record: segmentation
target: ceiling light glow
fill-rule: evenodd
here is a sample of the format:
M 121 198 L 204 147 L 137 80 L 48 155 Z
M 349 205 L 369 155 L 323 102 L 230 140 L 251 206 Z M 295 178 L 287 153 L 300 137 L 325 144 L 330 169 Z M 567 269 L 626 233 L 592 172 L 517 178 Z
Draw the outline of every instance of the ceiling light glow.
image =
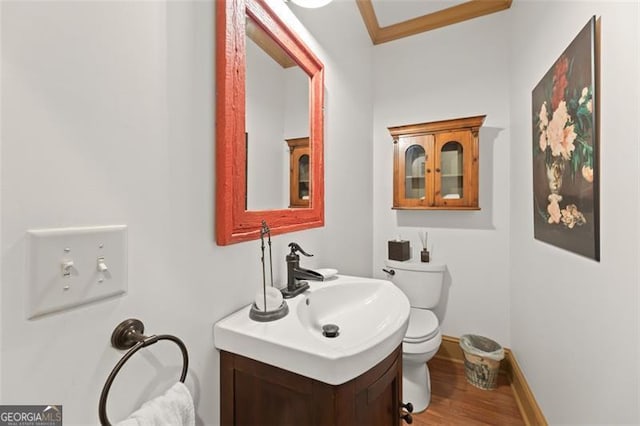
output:
M 322 7 L 330 3 L 333 0 L 291 0 L 293 3 L 299 6 L 307 8 L 317 8 Z

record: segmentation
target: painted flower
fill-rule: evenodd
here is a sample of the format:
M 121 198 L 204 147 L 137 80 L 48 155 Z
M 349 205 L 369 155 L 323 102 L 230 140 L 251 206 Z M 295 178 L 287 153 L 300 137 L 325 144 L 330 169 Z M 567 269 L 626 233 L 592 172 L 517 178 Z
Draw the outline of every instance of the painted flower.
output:
M 547 107 L 546 106 L 548 102 L 544 101 L 541 106 L 538 116 L 540 135 L 539 142 L 539 146 L 541 151 L 545 151 L 548 145 L 547 140 L 546 130 L 549 124 L 548 117 Z
M 580 226 L 586 223 L 586 219 L 582 213 L 578 210 L 576 204 L 570 204 L 566 206 L 566 208 L 561 210 L 561 220 L 564 225 L 570 229 L 573 229 L 576 225 Z
M 574 143 L 577 136 L 574 130 L 574 124 L 567 126 L 571 119 L 568 114 L 565 101 L 561 101 L 557 108 L 554 112 L 552 118 L 547 128 L 546 135 L 547 141 L 551 149 L 552 156 L 561 156 L 566 160 L 570 159 L 571 155 L 575 148 Z
M 541 151 L 545 151 L 548 145 L 547 140 L 546 132 L 541 132 L 540 135 L 539 143 L 540 149 Z
M 590 167 L 586 165 L 585 164 L 582 168 L 582 175 L 585 180 L 590 183 L 594 182 L 593 181 L 593 169 Z
M 548 125 L 549 123 L 548 118 L 548 114 L 546 105 L 547 105 L 546 101 L 544 101 L 541 106 L 541 108 L 538 116 L 539 120 L 539 127 L 540 131 L 544 131 L 544 130 Z
M 564 136 L 562 140 L 562 155 L 565 160 L 569 160 L 573 151 L 575 150 L 574 142 L 577 136 L 574 130 L 574 124 L 568 126 L 563 129 L 564 133 Z
M 569 66 L 569 62 L 566 56 L 562 56 L 558 61 L 554 70 L 553 83 L 552 96 L 552 100 L 551 105 L 554 110 L 556 109 L 565 96 L 565 91 L 568 85 L 567 74 Z
M 560 223 L 561 215 L 562 217 L 560 208 L 559 203 L 562 199 L 562 196 L 557 194 L 550 194 L 548 198 L 549 204 L 547 207 L 547 211 L 549 214 L 548 223 L 551 224 L 556 223 L 556 224 Z

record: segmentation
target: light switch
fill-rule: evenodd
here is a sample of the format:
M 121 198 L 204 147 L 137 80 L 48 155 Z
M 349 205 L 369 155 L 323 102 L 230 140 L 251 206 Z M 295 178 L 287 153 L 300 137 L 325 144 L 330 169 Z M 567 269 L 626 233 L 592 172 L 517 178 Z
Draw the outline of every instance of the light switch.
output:
M 72 307 L 123 294 L 127 292 L 127 225 L 28 230 L 28 281 L 29 285 L 27 309 L 27 317 L 32 319 L 48 313 L 64 310 Z

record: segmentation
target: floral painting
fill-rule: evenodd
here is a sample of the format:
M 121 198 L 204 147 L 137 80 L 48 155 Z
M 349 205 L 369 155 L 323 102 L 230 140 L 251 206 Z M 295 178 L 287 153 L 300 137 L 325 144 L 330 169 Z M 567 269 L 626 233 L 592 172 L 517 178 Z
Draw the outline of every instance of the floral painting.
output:
M 595 17 L 593 17 L 556 61 L 532 92 L 534 216 L 534 238 L 599 261 L 598 133 L 596 126 L 596 90 Z

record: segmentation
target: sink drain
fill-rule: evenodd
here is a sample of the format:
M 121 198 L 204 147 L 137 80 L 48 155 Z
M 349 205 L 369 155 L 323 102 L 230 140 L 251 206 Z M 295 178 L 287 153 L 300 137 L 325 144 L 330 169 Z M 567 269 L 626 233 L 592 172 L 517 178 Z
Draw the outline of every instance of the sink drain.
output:
M 322 326 L 323 334 L 325 337 L 330 338 L 334 338 L 338 336 L 339 334 L 339 328 L 337 325 L 333 324 L 326 324 Z

